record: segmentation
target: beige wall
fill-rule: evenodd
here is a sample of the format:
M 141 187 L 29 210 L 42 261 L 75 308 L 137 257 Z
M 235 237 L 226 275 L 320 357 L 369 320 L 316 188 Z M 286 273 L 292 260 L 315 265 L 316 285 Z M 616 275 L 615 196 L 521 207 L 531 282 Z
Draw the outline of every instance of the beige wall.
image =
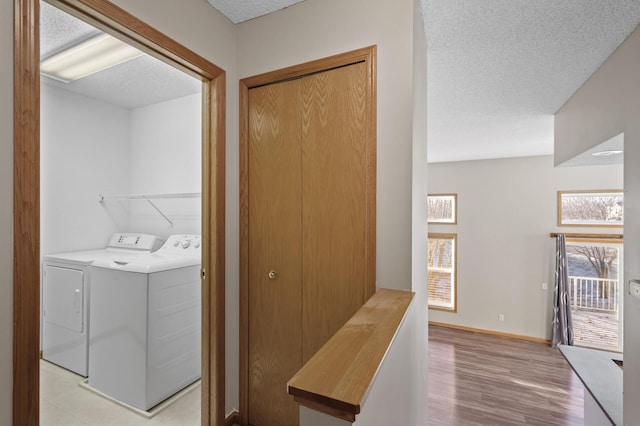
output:
M 560 230 L 557 226 L 557 191 L 577 189 L 610 189 L 622 187 L 622 166 L 572 167 L 554 168 L 552 156 L 429 164 L 429 193 L 458 193 L 458 225 L 429 225 L 429 232 L 458 233 L 458 313 L 429 310 L 429 320 L 540 338 L 550 338 L 551 326 L 551 302 L 553 293 L 554 241 L 548 234 Z M 562 228 L 566 232 L 595 232 L 591 228 Z M 548 290 L 542 291 L 542 282 L 548 283 Z M 498 318 L 501 312 L 506 319 L 501 322 Z
M 411 220 L 412 104 L 413 6 L 413 0 L 384 1 L 380 0 L 307 0 L 274 14 L 252 20 L 238 25 L 238 77 L 242 78 L 375 44 L 378 46 L 377 89 L 378 100 L 377 117 L 378 128 L 377 137 L 377 287 L 411 289 Z
M 606 140 L 611 136 L 624 132 L 625 243 L 624 250 L 625 299 L 624 304 L 624 423 L 630 425 L 640 424 L 640 357 L 640 329 L 635 325 L 640 324 L 640 300 L 630 296 L 626 284 L 629 279 L 640 278 L 640 167 L 640 122 L 638 118 L 640 113 L 640 29 L 636 29 L 556 114 L 555 123 L 555 141 L 556 163 L 562 162 Z
M 13 72 L 13 0 L 0 0 L 0 156 L 0 332 L 0 425 L 11 425 L 12 414 L 12 314 L 13 282 L 12 278 L 13 252 L 12 222 L 13 196 Z

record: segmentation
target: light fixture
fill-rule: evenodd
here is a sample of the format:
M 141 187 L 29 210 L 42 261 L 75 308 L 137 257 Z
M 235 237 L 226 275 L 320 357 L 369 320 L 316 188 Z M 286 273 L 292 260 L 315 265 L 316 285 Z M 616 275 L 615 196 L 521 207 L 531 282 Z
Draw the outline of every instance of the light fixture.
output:
M 595 152 L 590 155 L 594 156 L 610 156 L 623 153 L 623 151 L 621 150 L 605 150 L 601 151 Z
M 139 50 L 107 34 L 101 34 L 71 47 L 52 56 L 41 62 L 40 69 L 42 75 L 67 83 L 90 75 L 130 60 L 144 54 Z

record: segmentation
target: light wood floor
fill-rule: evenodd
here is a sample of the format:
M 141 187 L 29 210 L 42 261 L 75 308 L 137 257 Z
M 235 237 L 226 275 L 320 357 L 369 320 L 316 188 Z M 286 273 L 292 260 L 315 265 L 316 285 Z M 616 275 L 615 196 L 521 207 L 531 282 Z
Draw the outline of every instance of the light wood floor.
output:
M 580 381 L 557 350 L 547 344 L 429 325 L 428 425 L 482 425 L 583 425 L 583 389 Z

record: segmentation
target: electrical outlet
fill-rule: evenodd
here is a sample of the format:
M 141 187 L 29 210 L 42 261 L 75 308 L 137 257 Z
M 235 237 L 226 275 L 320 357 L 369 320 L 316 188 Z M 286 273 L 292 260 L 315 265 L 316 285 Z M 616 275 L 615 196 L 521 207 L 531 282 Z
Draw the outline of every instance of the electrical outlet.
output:
M 504 314 L 499 314 L 499 321 L 504 321 Z
M 547 290 L 548 286 L 546 282 L 543 282 L 542 285 L 542 290 Z

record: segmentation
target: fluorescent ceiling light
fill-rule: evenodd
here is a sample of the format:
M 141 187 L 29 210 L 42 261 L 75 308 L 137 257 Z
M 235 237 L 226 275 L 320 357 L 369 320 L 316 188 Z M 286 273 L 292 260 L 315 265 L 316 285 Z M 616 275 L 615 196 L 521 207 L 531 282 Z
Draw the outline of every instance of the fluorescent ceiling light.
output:
M 67 83 L 90 75 L 130 60 L 142 55 L 143 53 L 137 49 L 107 34 L 101 34 L 54 55 L 41 62 L 40 68 L 41 74 Z
M 621 150 L 607 150 L 603 151 L 600 151 L 592 153 L 592 156 L 610 156 L 623 153 L 623 151 Z

